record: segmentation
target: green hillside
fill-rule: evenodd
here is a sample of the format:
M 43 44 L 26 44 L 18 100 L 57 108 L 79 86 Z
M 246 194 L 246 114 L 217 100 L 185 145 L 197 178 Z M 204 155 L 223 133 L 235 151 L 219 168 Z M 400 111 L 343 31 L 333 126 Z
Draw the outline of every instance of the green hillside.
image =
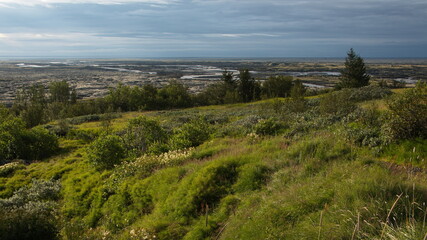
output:
M 370 86 L 354 90 L 347 89 L 304 99 L 279 98 L 256 102 L 191 108 L 178 110 L 146 111 L 83 116 L 52 122 L 24 134 L 44 137 L 40 132 L 48 130 L 57 134 L 59 149 L 50 157 L 35 157 L 36 161 L 14 160 L 0 166 L 0 239 L 300 239 L 426 239 L 427 195 L 426 161 L 427 151 L 427 94 L 425 85 L 419 84 L 416 88 L 393 93 L 387 89 Z M 9 133 L 10 125 L 4 120 L 0 129 L 4 135 Z M 3 110 L 3 119 L 9 119 Z

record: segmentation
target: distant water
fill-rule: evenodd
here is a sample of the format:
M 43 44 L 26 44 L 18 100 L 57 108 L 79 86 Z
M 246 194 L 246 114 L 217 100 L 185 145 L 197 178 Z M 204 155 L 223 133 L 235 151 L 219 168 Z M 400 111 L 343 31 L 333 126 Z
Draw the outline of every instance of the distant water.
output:
M 32 68 L 39 68 L 50 67 L 50 65 L 38 65 L 30 64 L 28 65 L 24 63 L 19 63 L 21 64 L 15 64 L 19 67 L 23 67 Z

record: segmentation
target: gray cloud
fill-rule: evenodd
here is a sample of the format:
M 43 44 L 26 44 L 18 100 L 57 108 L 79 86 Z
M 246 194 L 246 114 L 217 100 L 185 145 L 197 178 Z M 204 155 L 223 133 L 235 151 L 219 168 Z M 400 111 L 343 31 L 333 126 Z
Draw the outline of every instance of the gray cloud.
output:
M 37 55 L 64 54 L 89 57 L 94 53 L 108 57 L 125 57 L 129 54 L 141 57 L 167 57 L 168 52 L 171 57 L 183 56 L 210 57 L 230 56 L 275 57 L 331 57 L 342 56 L 352 46 L 366 56 L 375 57 L 427 57 L 427 32 L 423 30 L 427 28 L 427 2 L 415 0 L 402 1 L 392 0 L 330 0 L 320 1 L 308 0 L 304 1 L 270 0 L 179 0 L 83 0 L 79 1 L 63 0 L 33 1 L 32 5 L 19 4 L 25 1 L 0 0 L 0 56 L 29 53 L 38 48 Z M 46 36 L 59 36 L 55 38 L 34 37 L 37 33 Z M 1 5 L 14 6 L 6 9 Z M 12 44 L 16 48 L 10 51 Z

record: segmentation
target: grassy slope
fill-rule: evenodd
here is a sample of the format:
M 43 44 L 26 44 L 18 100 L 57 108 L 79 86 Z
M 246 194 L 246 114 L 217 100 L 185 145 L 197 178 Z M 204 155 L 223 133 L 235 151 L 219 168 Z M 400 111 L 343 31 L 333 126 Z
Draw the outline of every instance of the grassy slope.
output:
M 120 169 L 98 172 L 87 161 L 84 149 L 87 141 L 61 139 L 62 154 L 47 160 L 29 165 L 1 179 L 0 197 L 8 197 L 17 189 L 31 182 L 31 178 L 50 179 L 60 179 L 63 187 L 61 204 L 62 238 L 69 239 L 85 238 L 90 239 L 140 239 L 144 237 L 166 239 L 346 239 L 391 239 L 402 234 L 412 235 L 412 239 L 423 239 L 427 179 L 423 173 L 415 174 L 411 171 L 386 163 L 395 161 L 403 163 L 408 162 L 407 150 L 415 147 L 421 152 L 419 156 L 425 157 L 425 140 L 419 143 L 409 142 L 391 148 L 382 156 L 375 155 L 369 148 L 358 147 L 348 143 L 340 133 L 340 127 L 335 125 L 290 137 L 279 136 L 263 137 L 256 136 L 224 137 L 220 133 L 212 140 L 184 154 L 177 154 L 168 158 L 174 160 L 160 166 L 152 173 L 146 171 L 143 165 L 124 164 Z M 159 119 L 167 128 L 175 127 L 190 118 L 201 114 L 210 116 L 220 122 L 225 116 L 232 122 L 250 115 L 268 115 L 266 102 L 261 103 L 218 106 L 169 111 L 123 114 L 121 118 L 112 121 L 113 129 L 121 129 L 128 119 L 142 114 Z M 96 129 L 102 127 L 100 121 L 75 126 L 81 129 Z M 403 193 L 390 212 L 393 202 Z M 225 126 L 219 125 L 218 133 Z

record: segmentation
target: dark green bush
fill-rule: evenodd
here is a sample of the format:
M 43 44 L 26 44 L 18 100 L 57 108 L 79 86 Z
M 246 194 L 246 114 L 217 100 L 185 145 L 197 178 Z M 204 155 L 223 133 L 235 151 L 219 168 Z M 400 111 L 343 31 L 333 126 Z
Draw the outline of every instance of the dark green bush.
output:
M 22 137 L 25 131 L 25 124 L 21 119 L 8 116 L 1 119 L 0 126 L 0 163 L 9 161 L 15 158 L 19 158 L 20 153 L 23 146 L 23 141 Z
M 25 129 L 25 125 L 21 119 L 13 117 L 6 117 L 0 124 L 0 162 L 7 162 L 13 159 L 38 160 L 48 157 L 56 153 L 59 148 L 56 136 L 52 134 L 44 128 L 38 127 L 31 129 Z
M 57 181 L 43 181 L 33 180 L 31 188 L 24 187 L 15 192 L 13 196 L 8 199 L 0 199 L 0 227 L 1 239 L 8 240 L 17 240 L 15 239 L 29 240 L 58 239 L 58 224 L 56 211 L 57 207 L 56 201 L 59 199 L 59 194 L 61 186 Z
M 126 152 L 125 147 L 121 138 L 117 136 L 113 135 L 103 135 L 97 139 L 87 148 L 88 158 L 91 163 L 97 168 L 101 170 L 104 169 L 111 169 L 116 165 L 120 164 L 122 159 L 126 157 Z
M 395 141 L 405 139 L 418 138 L 416 137 L 427 138 L 427 85 L 424 83 L 420 83 L 413 89 L 411 89 L 401 94 L 396 95 L 391 99 L 388 102 L 389 111 L 386 123 L 383 129 L 386 136 L 389 141 Z
M 49 131 L 41 127 L 37 127 L 28 131 L 24 136 L 24 144 L 26 145 L 26 149 L 21 153 L 20 157 L 24 159 L 36 160 L 40 160 L 48 157 L 53 155 L 59 150 L 59 146 L 57 137 L 49 132 Z
M 168 138 L 168 136 L 166 132 L 160 125 L 157 121 L 149 119 L 145 117 L 138 117 L 130 120 L 124 134 L 125 145 L 129 152 L 134 155 L 138 156 L 146 152 L 160 153 L 168 150 L 165 148 Z
M 211 127 L 204 117 L 200 117 L 202 118 L 195 119 L 187 123 L 182 125 L 179 129 L 175 131 L 170 141 L 172 142 L 170 144 L 172 149 L 180 149 L 198 146 L 210 138 L 211 131 Z

